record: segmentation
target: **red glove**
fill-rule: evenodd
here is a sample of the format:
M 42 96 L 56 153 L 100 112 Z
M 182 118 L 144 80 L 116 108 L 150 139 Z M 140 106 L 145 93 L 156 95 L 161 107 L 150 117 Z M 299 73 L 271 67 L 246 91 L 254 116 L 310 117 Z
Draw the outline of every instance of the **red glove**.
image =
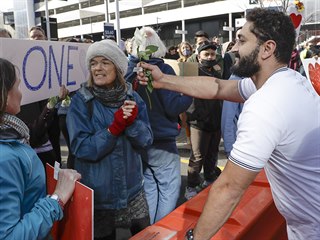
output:
M 115 112 L 114 115 L 114 120 L 110 126 L 108 128 L 112 135 L 119 136 L 125 129 L 127 125 L 126 124 L 126 119 L 123 118 L 123 111 L 121 107 L 120 109 Z
M 133 123 L 137 116 L 138 112 L 138 107 L 136 104 L 134 108 L 133 108 L 131 113 L 132 115 L 127 118 L 126 121 L 126 125 L 129 126 Z

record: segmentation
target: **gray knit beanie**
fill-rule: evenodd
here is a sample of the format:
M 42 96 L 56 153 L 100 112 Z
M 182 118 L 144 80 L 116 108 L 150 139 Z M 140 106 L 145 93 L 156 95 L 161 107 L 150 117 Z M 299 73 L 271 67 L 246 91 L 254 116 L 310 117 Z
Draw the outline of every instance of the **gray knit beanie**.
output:
M 90 70 L 90 60 L 91 60 L 95 57 L 100 56 L 104 57 L 112 62 L 120 70 L 123 75 L 126 74 L 128 66 L 128 60 L 126 56 L 123 51 L 119 48 L 115 41 L 108 39 L 91 44 L 87 51 L 86 58 L 86 63 L 89 70 Z

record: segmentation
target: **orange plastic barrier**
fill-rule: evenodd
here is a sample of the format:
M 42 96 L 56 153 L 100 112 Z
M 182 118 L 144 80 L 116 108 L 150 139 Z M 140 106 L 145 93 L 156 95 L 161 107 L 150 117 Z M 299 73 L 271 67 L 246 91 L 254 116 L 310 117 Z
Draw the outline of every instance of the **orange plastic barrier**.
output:
M 233 213 L 224 225 L 215 235 L 211 240 L 257 240 L 283 240 L 287 239 L 285 219 L 279 213 L 274 204 L 271 193 L 269 184 L 263 170 L 257 176 L 254 182 L 250 185 Z M 171 213 L 161 220 L 129 239 L 132 240 L 161 240 L 165 239 L 178 240 L 184 239 L 185 234 L 188 229 L 194 227 L 201 213 L 207 197 L 210 186 L 191 199 L 180 206 Z

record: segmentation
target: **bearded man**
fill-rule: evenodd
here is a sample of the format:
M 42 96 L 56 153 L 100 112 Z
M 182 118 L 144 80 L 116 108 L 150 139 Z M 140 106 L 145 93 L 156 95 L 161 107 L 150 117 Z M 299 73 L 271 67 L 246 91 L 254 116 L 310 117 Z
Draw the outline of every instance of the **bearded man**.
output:
M 174 77 L 163 74 L 155 67 L 140 62 L 140 66 L 152 72 L 154 88 L 163 88 L 181 92 L 194 97 L 209 99 L 222 99 L 241 102 L 246 101 L 239 119 L 237 137 L 225 168 L 219 177 L 212 185 L 202 213 L 195 228 L 187 232 L 186 239 L 202 240 L 211 238 L 226 221 L 239 202 L 243 194 L 261 170 L 264 169 L 270 184 L 274 201 L 279 211 L 286 219 L 288 239 L 319 239 L 320 233 L 320 161 L 320 98 L 308 80 L 297 72 L 287 67 L 289 62 L 295 41 L 295 29 L 289 17 L 281 12 L 265 9 L 256 8 L 249 12 L 246 17 L 247 21 L 240 32 L 238 41 L 234 47 L 239 56 L 239 60 L 232 70 L 234 74 L 245 78 L 239 81 L 223 80 L 207 77 Z M 144 73 L 140 72 L 138 79 L 143 84 L 148 83 Z

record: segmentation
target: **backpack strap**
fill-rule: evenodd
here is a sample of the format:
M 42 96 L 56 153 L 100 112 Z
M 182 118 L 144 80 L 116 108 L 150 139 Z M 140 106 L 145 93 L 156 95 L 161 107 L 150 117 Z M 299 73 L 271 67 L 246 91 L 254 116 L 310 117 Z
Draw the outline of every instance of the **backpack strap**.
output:
M 89 118 L 91 121 L 91 119 L 93 115 L 93 106 L 92 99 L 88 100 L 86 103 L 87 109 L 89 113 Z

